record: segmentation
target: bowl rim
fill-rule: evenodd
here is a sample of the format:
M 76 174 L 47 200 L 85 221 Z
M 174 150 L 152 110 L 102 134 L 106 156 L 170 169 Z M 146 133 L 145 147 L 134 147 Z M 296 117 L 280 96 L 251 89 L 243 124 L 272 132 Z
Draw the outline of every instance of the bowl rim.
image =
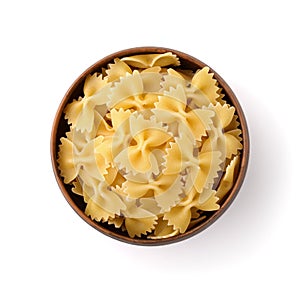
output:
M 249 160 L 250 147 L 249 132 L 245 115 L 239 102 L 233 91 L 225 81 L 216 71 L 206 64 L 198 59 L 183 52 L 169 48 L 152 46 L 142 46 L 121 50 L 104 57 L 93 64 L 77 77 L 65 94 L 60 103 L 54 118 L 51 134 L 50 144 L 50 148 L 52 167 L 58 185 L 64 197 L 72 208 L 84 221 L 97 230 L 106 235 L 119 241 L 131 244 L 148 246 L 169 244 L 181 241 L 191 237 L 201 232 L 211 225 L 228 209 L 240 190 L 246 174 Z M 219 209 L 213 213 L 213 215 L 203 222 L 182 234 L 166 238 L 158 239 L 145 239 L 131 238 L 128 236 L 121 235 L 102 226 L 100 222 L 94 221 L 83 212 L 76 204 L 70 196 L 60 175 L 58 167 L 57 158 L 58 145 L 57 134 L 58 126 L 63 115 L 63 111 L 66 105 L 69 101 L 77 87 L 83 82 L 87 75 L 99 71 L 99 67 L 105 67 L 115 59 L 133 55 L 149 53 L 164 53 L 169 52 L 176 54 L 181 61 L 191 63 L 197 68 L 209 67 L 210 72 L 214 73 L 214 77 L 225 92 L 227 97 L 232 103 L 235 108 L 238 115 L 243 137 L 243 147 L 241 154 L 240 170 L 233 186 L 229 192 L 228 196 Z

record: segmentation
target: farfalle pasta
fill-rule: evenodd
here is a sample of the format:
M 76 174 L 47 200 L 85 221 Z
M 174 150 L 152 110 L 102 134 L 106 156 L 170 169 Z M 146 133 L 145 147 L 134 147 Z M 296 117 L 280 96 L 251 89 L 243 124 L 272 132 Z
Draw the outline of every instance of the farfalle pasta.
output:
M 240 128 L 235 109 L 226 99 L 208 67 L 195 71 L 178 69 L 180 62 L 177 56 L 169 52 L 160 54 L 142 54 L 117 59 L 102 70 L 86 78 L 81 96 L 67 105 L 64 112 L 70 129 L 61 140 L 58 155 L 58 162 L 61 176 L 66 184 L 71 184 L 73 193 L 82 196 L 86 204 L 85 213 L 92 219 L 98 222 L 104 222 L 127 233 L 132 238 L 162 239 L 181 234 L 206 219 L 208 212 L 218 210 L 221 202 L 233 186 L 239 165 L 240 153 L 243 148 Z

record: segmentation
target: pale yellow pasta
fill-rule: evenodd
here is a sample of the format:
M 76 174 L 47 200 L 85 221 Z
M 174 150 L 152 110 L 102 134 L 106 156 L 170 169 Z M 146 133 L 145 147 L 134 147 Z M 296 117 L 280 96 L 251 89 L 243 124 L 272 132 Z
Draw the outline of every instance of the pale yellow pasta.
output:
M 102 151 L 101 148 L 105 148 L 107 140 L 103 136 L 99 136 L 88 143 L 78 155 L 74 155 L 74 160 L 75 164 L 79 165 L 93 177 L 100 180 L 104 180 L 103 176 L 106 172 L 106 170 L 109 166 L 110 155 L 108 150 Z
M 154 197 L 157 203 L 157 205 L 161 208 L 161 212 L 165 212 L 170 210 L 170 208 L 174 207 L 180 201 L 182 197 L 181 196 L 183 192 L 182 187 L 182 180 L 180 175 L 163 175 L 157 179 L 156 190 L 154 193 Z
M 164 220 L 160 217 L 157 221 L 153 234 L 148 237 L 150 239 L 158 239 L 169 238 L 169 237 L 177 235 L 179 232 L 179 230 L 174 230 L 173 226 L 169 225 L 168 226 L 168 221 Z
M 84 95 L 86 97 L 88 97 L 93 95 L 96 93 L 107 84 L 108 81 L 107 78 L 104 78 L 103 80 L 102 74 L 99 74 L 95 73 L 92 75 L 88 75 L 85 81 L 83 89 Z
M 135 71 L 134 70 L 133 74 L 128 74 L 128 73 L 123 77 L 121 77 L 120 81 L 116 83 L 114 87 L 111 89 L 111 93 L 109 103 L 109 108 L 111 109 L 118 105 L 120 102 L 124 101 L 130 97 L 143 94 L 143 84 L 142 79 L 139 72 Z M 122 107 L 125 109 L 127 108 Z
M 86 171 L 82 168 L 79 171 L 78 175 L 78 179 L 82 187 L 82 191 L 84 196 L 87 200 L 94 195 L 94 192 L 97 191 L 100 181 L 101 180 L 96 179 L 93 177 Z
M 177 66 L 181 65 L 176 55 L 173 54 L 169 52 L 162 54 L 144 54 L 126 57 L 122 58 L 121 60 L 128 64 L 128 65 L 139 68 L 148 68 L 156 66 L 158 66 L 162 67 L 172 65 Z
M 149 72 L 147 73 L 139 73 L 138 71 L 134 71 L 132 75 L 128 74 L 120 79 L 120 81 L 111 89 L 110 96 L 109 107 L 119 109 L 132 109 L 140 111 L 149 109 L 154 108 L 154 103 L 157 102 L 158 94 L 157 92 L 160 88 L 161 75 L 158 73 Z
M 217 80 L 213 79 L 213 74 L 209 73 L 209 69 L 208 67 L 204 67 L 204 68 L 196 72 L 192 79 L 191 84 L 201 90 L 209 99 L 212 104 L 216 104 L 217 103 L 217 99 L 219 96 L 218 92 L 219 88 L 216 84 L 217 84 Z
M 184 233 L 186 230 L 190 222 L 191 218 L 191 207 L 189 206 L 175 206 L 177 207 L 173 207 L 170 211 L 165 213 L 164 216 L 164 220 L 168 220 L 168 225 L 173 227 L 174 230 L 179 230 L 180 233 Z
M 240 129 L 235 129 L 237 130 L 233 130 L 225 132 L 226 144 L 226 157 L 230 159 L 230 158 L 238 153 L 238 150 L 241 150 L 243 147 L 239 139 L 239 136 L 241 133 Z
M 200 195 L 202 195 L 204 190 L 207 189 L 211 188 L 214 183 L 214 178 L 218 178 L 218 173 L 220 170 L 221 159 L 220 158 L 221 153 L 216 151 L 213 151 L 209 152 L 199 153 L 199 160 L 198 167 L 192 167 L 189 176 L 188 175 L 189 181 Z
M 160 90 L 161 86 L 162 76 L 160 73 L 155 71 L 154 69 L 150 70 L 150 67 L 149 69 L 145 70 L 140 73 L 140 76 L 142 80 L 143 84 L 143 89 L 144 93 L 158 92 Z
M 123 202 L 126 208 L 121 211 L 123 216 L 126 218 L 141 219 L 153 217 L 156 217 L 156 215 L 152 212 L 146 209 L 142 206 L 137 206 L 136 201 L 138 200 L 130 198 L 129 198 L 126 196 L 122 196 L 121 199 Z M 117 188 L 116 192 L 120 191 Z
M 186 134 L 182 134 L 180 137 L 176 137 L 174 142 L 170 142 L 170 148 L 166 149 L 165 163 L 164 164 L 165 168 L 163 172 L 165 175 L 174 174 L 178 174 L 186 169 L 186 168 L 199 166 L 199 162 L 198 158 L 193 155 L 193 143 L 189 139 Z
M 109 217 L 108 219 L 108 223 L 109 225 L 113 225 L 117 228 L 119 228 L 123 225 L 124 219 L 124 217 L 116 216 L 112 217 Z
M 210 196 L 205 202 L 201 203 L 199 201 L 199 193 L 193 188 L 188 196 L 180 202 L 177 206 L 173 208 L 168 212 L 164 214 L 164 220 L 167 220 L 169 226 L 173 226 L 174 230 L 179 230 L 180 234 L 181 233 L 185 232 L 189 225 L 191 221 L 193 209 L 199 209 L 205 211 L 211 211 L 218 210 L 219 206 L 216 202 L 220 199 L 216 195 L 216 191 L 212 190 L 209 194 Z
M 217 104 L 213 106 L 213 108 L 216 113 L 216 115 L 219 119 L 223 128 L 226 128 L 231 122 L 233 118 L 235 112 L 235 108 L 227 104 L 222 105 L 219 103 L 217 103 Z
M 68 120 L 68 123 L 74 126 L 82 132 L 86 131 L 91 132 L 93 125 L 96 111 L 95 110 L 95 106 L 103 106 L 108 100 L 108 92 L 109 94 L 111 84 L 106 82 L 107 80 L 102 79 L 102 75 L 98 76 L 95 76 L 96 74 L 88 77 L 85 82 L 84 87 L 85 92 L 85 96 L 77 101 L 74 101 L 66 106 L 65 112 L 65 116 Z M 104 111 L 106 113 L 106 107 Z
M 119 169 L 125 169 L 126 174 L 133 173 L 133 175 L 142 174 L 147 174 L 148 178 L 152 174 L 159 175 L 159 165 L 157 161 L 156 157 L 154 153 L 146 149 L 141 151 L 137 148 L 129 146 L 129 148 L 122 151 L 115 157 L 115 161 Z
M 171 88 L 175 88 L 179 85 L 180 85 L 186 90 L 188 86 L 189 83 L 179 74 L 173 69 L 168 69 L 167 72 L 167 74 L 163 76 L 163 80 L 161 83 L 161 88 L 160 90 L 163 94 L 164 92 L 165 91 L 170 91 Z
M 116 164 L 120 164 L 119 168 L 125 168 L 127 172 L 145 173 L 150 171 L 150 173 L 159 174 L 159 165 L 156 158 L 155 150 L 159 150 L 164 148 L 168 140 L 173 137 L 163 128 L 161 124 L 156 123 L 152 120 L 147 120 L 141 115 L 132 114 L 129 118 L 130 134 L 132 136 L 132 140 L 133 144 L 126 148 L 117 155 L 115 157 Z
M 157 217 L 155 215 L 154 217 L 142 218 L 126 218 L 125 221 L 125 226 L 128 233 L 130 237 L 134 237 L 136 236 L 141 237 L 142 234 L 147 234 L 147 233 L 152 231 L 155 228 L 156 222 Z
M 108 66 L 109 68 L 105 71 L 107 76 L 108 77 L 106 77 L 109 82 L 113 82 L 114 81 L 119 80 L 120 77 L 124 77 L 124 76 L 129 73 L 130 75 L 132 72 L 131 68 L 123 61 L 120 61 L 120 60 L 116 58 L 114 61 L 114 64 L 109 64 Z
M 225 140 L 226 156 L 229 160 L 233 156 L 237 154 L 239 150 L 241 150 L 243 147 L 241 143 L 241 137 L 240 139 L 241 130 L 237 128 L 237 125 L 239 125 L 234 117 L 235 108 L 231 107 L 227 104 L 222 105 L 218 103 L 219 104 L 217 104 L 213 106 L 209 106 L 209 108 L 211 108 L 216 112 L 216 116 L 217 120 L 216 119 L 215 123 L 219 123 L 220 127 L 223 131 Z
M 67 184 L 74 180 L 77 176 L 80 168 L 74 161 L 74 152 L 76 155 L 76 149 L 71 141 L 66 138 L 61 138 L 61 145 L 59 146 L 58 159 L 59 167 L 61 175 L 64 179 L 64 182 Z
M 143 69 L 141 72 L 142 74 L 147 73 L 159 73 L 161 71 L 161 67 L 159 66 L 154 66 L 152 67 Z
M 208 133 L 205 132 L 209 129 L 209 125 L 213 123 L 210 119 L 214 116 L 214 112 L 207 110 L 197 109 L 186 112 L 187 102 L 186 96 L 182 85 L 178 85 L 176 89 L 172 88 L 167 92 L 165 92 L 165 96 L 160 96 L 158 101 L 155 105 L 155 109 L 152 110 L 158 120 L 162 122 L 168 123 L 173 122 L 178 122 L 179 128 L 180 131 L 188 128 L 189 133 L 190 137 L 196 140 L 202 140 L 200 139 Z M 181 130 L 180 127 L 185 127 Z
M 81 151 L 87 143 L 88 142 L 95 137 L 95 133 L 83 133 L 73 128 L 75 127 L 71 127 L 69 132 L 66 133 L 66 139 L 67 139 L 73 143 L 74 147 L 79 151 Z
M 158 205 L 158 204 L 154 198 L 144 197 L 143 197 L 139 199 L 140 204 L 140 208 L 141 208 L 147 211 L 152 213 L 153 215 L 157 216 L 161 215 L 160 213 L 161 209 Z
M 167 74 L 163 76 L 164 80 L 160 83 L 161 87 L 160 91 L 163 93 L 166 91 L 170 91 L 171 88 L 175 88 L 179 85 L 181 85 L 184 90 L 186 97 L 188 106 L 187 107 L 192 109 L 196 108 L 200 108 L 203 106 L 208 106 L 210 103 L 209 98 L 195 86 L 193 85 L 192 85 L 191 81 L 184 76 L 182 72 L 180 73 L 171 68 L 167 70 Z M 193 100 L 192 102 L 190 101 Z
M 99 222 L 102 221 L 106 222 L 110 218 L 114 218 L 115 214 L 116 213 L 106 211 L 103 207 L 99 205 L 100 201 L 98 198 L 101 196 L 97 195 L 93 198 L 90 198 L 87 204 L 85 211 L 86 215 L 90 216 L 93 220 L 95 220 Z
M 80 114 L 83 106 L 82 97 L 81 97 L 77 100 L 73 100 L 71 104 L 70 102 L 66 107 L 64 111 L 65 115 L 65 119 L 69 120 L 68 121 L 68 124 L 75 126 L 76 126 L 77 121 Z
M 173 205 L 180 200 L 180 196 L 183 191 L 181 182 L 182 182 L 180 175 L 166 175 L 162 174 L 154 181 L 149 180 L 147 183 L 143 183 L 135 182 L 127 180 L 124 184 L 124 191 L 130 198 L 135 199 L 141 198 L 146 196 L 151 198 L 153 197 L 156 202 L 157 206 L 163 209 L 165 208 L 169 208 Z M 171 193 L 173 196 L 171 199 L 169 196 Z M 157 209 L 153 205 L 152 208 Z
M 115 182 L 118 175 L 118 169 L 115 167 L 114 167 L 112 163 L 108 164 L 111 166 L 107 167 L 106 168 L 106 172 L 104 172 L 103 177 L 104 175 L 105 182 L 106 182 L 108 186 L 113 184 Z
M 99 72 L 89 75 L 85 80 L 81 97 L 68 104 L 65 109 L 65 118 L 71 130 L 61 140 L 58 155 L 59 168 L 65 183 L 72 184 L 72 192 L 82 197 L 86 204 L 85 213 L 93 220 L 114 225 L 116 229 L 126 231 L 131 238 L 139 238 L 145 236 L 150 239 L 162 239 L 181 234 L 199 224 L 207 217 L 206 212 L 218 210 L 234 184 L 239 167 L 240 151 L 243 149 L 240 126 L 234 107 L 227 103 L 220 87 L 207 66 L 195 72 L 177 68 L 180 64 L 178 57 L 172 53 L 135 55 L 115 60 Z
M 224 197 L 233 186 L 236 175 L 238 168 L 240 160 L 240 156 L 238 155 L 236 155 L 230 163 L 226 169 L 224 176 L 222 178 L 216 194 L 219 199 L 223 199 Z

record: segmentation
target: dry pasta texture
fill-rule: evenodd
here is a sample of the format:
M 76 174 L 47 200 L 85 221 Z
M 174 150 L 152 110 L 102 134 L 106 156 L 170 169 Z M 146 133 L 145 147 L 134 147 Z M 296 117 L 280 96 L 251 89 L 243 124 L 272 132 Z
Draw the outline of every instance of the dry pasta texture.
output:
M 61 140 L 58 155 L 58 162 L 61 175 L 66 184 L 73 184 L 72 192 L 83 197 L 86 206 L 85 213 L 92 219 L 99 222 L 105 222 L 127 232 L 130 237 L 139 237 L 155 239 L 166 238 L 182 233 L 205 220 L 207 212 L 218 210 L 222 201 L 233 186 L 239 166 L 240 154 L 243 147 L 240 127 L 234 107 L 228 103 L 208 67 L 196 71 L 182 70 L 177 56 L 169 52 L 162 54 L 144 54 L 116 59 L 100 72 L 87 77 L 84 84 L 82 95 L 67 105 L 64 112 L 71 130 Z

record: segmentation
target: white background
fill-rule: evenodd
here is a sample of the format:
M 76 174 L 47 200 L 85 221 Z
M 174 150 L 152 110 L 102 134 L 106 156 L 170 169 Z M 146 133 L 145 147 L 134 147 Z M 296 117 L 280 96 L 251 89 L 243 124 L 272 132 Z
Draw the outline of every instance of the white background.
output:
M 171 286 L 197 288 L 270 288 L 275 286 L 287 288 L 299 288 L 299 200 L 299 96 L 300 57 L 299 34 L 300 21 L 297 1 L 187 1 L 33 1 L 0 1 L 0 80 L 1 168 L 0 253 L 0 288 L 167 288 Z M 55 181 L 50 160 L 50 133 L 55 113 L 64 94 L 74 80 L 88 67 L 106 55 L 127 48 L 146 45 L 168 47 L 185 52 L 205 62 L 219 73 L 236 93 L 248 120 L 251 140 L 251 159 L 245 182 L 235 202 L 221 218 L 205 231 L 190 239 L 176 244 L 158 247 L 141 247 L 125 244 L 102 235 L 79 218 L 64 199 Z

